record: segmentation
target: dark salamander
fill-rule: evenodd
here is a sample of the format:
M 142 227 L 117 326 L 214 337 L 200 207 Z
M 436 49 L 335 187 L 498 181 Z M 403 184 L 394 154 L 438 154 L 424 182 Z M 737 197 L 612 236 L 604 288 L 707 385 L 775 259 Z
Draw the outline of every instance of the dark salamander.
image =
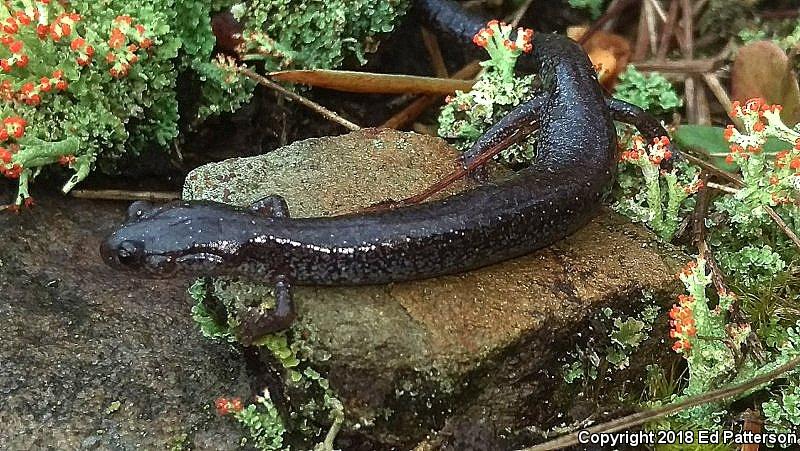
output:
M 617 160 L 616 137 L 612 116 L 634 122 L 649 138 L 666 134 L 659 124 L 634 107 L 605 99 L 587 56 L 577 44 L 560 35 L 536 34 L 527 64 L 538 69 L 543 85 L 541 92 L 497 123 L 473 146 L 471 157 L 514 135 L 540 129 L 536 162 L 505 181 L 490 183 L 438 201 L 377 212 L 318 218 L 290 218 L 284 200 L 276 195 L 265 198 L 244 209 L 213 202 L 179 202 L 154 209 L 139 202 L 129 208 L 129 220 L 100 246 L 103 259 L 114 267 L 134 270 L 149 277 L 167 277 L 176 274 L 241 275 L 276 284 L 277 308 L 270 316 L 247 319 L 240 332 L 245 341 L 288 326 L 295 317 L 289 284 L 328 285 L 382 284 L 463 272 L 530 253 L 563 238 L 581 228 L 596 215 L 611 184 Z M 432 25 L 468 40 L 485 22 L 468 16 L 450 2 L 429 0 L 416 2 Z

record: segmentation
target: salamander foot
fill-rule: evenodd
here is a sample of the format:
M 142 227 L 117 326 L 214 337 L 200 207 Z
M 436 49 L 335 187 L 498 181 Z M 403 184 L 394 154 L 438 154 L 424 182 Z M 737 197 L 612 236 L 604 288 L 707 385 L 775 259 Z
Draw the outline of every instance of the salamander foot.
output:
M 266 217 L 283 218 L 287 218 L 290 216 L 288 207 L 286 201 L 282 196 L 273 194 L 262 198 L 254 202 L 249 206 L 250 210 Z
M 237 334 L 242 344 L 249 346 L 256 340 L 268 334 L 284 330 L 290 327 L 296 318 L 296 314 L 293 299 L 291 285 L 286 277 L 280 276 L 276 282 L 274 291 L 276 302 L 275 308 L 273 310 L 266 312 L 257 307 L 249 307 L 242 318 L 242 322 L 237 331 Z

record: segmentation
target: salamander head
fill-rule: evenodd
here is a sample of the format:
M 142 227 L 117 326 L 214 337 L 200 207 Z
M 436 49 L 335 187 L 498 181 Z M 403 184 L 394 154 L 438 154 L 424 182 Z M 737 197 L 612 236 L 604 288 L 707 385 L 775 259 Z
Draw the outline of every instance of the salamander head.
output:
M 228 223 L 235 222 L 247 214 L 222 204 L 179 202 L 155 208 L 144 202 L 135 202 L 129 207 L 127 220 L 120 228 L 107 237 L 101 245 L 100 252 L 104 261 L 116 269 L 132 271 L 143 277 L 164 278 L 180 274 L 207 275 L 223 273 L 240 244 L 235 238 L 238 234 L 225 233 L 236 228 L 236 223 L 229 227 Z M 221 236 L 229 237 L 224 241 Z

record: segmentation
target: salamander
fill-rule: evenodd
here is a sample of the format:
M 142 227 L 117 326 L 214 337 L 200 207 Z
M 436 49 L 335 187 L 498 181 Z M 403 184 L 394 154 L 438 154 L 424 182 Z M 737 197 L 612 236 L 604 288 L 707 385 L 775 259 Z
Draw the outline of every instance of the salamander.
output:
M 243 209 L 210 201 L 181 201 L 156 208 L 138 201 L 130 206 L 127 221 L 101 244 L 101 256 L 112 267 L 130 270 L 147 277 L 169 277 L 176 274 L 245 276 L 275 285 L 276 308 L 270 315 L 247 319 L 239 333 L 245 341 L 289 326 L 295 317 L 291 285 L 355 285 L 392 283 L 464 272 L 527 254 L 556 242 L 586 225 L 597 214 L 613 180 L 618 158 L 614 116 L 635 123 L 646 136 L 667 135 L 659 123 L 636 108 L 605 97 L 586 54 L 576 43 L 560 35 L 539 33 L 533 36 L 533 49 L 526 64 L 539 70 L 542 90 L 491 127 L 467 154 L 474 156 L 517 135 L 539 130 L 536 162 L 506 180 L 491 182 L 440 200 L 381 211 L 312 218 L 291 218 L 284 198 L 270 195 Z M 485 22 L 467 15 L 449 1 L 427 0 L 416 2 L 431 25 L 466 39 L 475 34 Z

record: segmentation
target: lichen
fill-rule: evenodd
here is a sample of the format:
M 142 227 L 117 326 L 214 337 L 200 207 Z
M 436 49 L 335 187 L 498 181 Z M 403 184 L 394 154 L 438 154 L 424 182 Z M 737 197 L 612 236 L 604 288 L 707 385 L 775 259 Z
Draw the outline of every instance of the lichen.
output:
M 306 330 L 299 323 L 290 331 L 267 335 L 252 344 L 265 350 L 282 366 L 285 387 L 298 394 L 289 418 L 282 418 L 267 391 L 257 397 L 256 402 L 245 406 L 237 398 L 234 403 L 224 397 L 217 400 L 217 410 L 224 414 L 232 414 L 249 432 L 249 438 L 242 443 L 252 443 L 257 449 L 269 451 L 283 449 L 288 449 L 284 437 L 289 432 L 297 432 L 309 441 L 320 440 L 314 447 L 314 451 L 332 451 L 334 439 L 345 420 L 344 407 L 326 378 L 319 372 L 309 366 L 309 358 L 314 351 L 307 345 L 307 338 L 313 334 L 313 330 Z M 189 288 L 189 295 L 196 301 L 191 313 L 204 336 L 233 343 L 237 341 L 235 330 L 239 323 L 238 312 L 252 307 L 267 309 L 274 307 L 274 298 L 269 288 L 229 278 L 217 278 L 212 281 L 208 279 L 200 279 Z M 326 432 L 320 425 L 327 422 L 330 424 Z M 323 355 L 318 361 L 325 360 Z
M 531 97 L 537 77 L 533 75 L 518 77 L 514 74 L 514 67 L 519 56 L 525 51 L 530 51 L 530 30 L 517 29 L 515 40 L 511 40 L 512 27 L 493 21 L 475 37 L 475 43 L 487 50 L 491 58 L 480 63 L 486 68 L 469 92 L 456 91 L 455 95 L 446 97 L 447 104 L 442 110 L 439 117 L 439 136 L 452 140 L 456 148 L 462 151 L 468 150 L 481 135 L 513 108 Z M 513 145 L 501 152 L 498 156 L 501 161 L 510 164 L 529 164 L 535 156 L 535 135 L 521 143 Z
M 383 0 L 379 1 L 355 0 L 343 0 L 300 2 L 288 0 L 256 0 L 234 5 L 231 11 L 246 26 L 243 35 L 245 41 L 243 51 L 247 59 L 264 61 L 267 70 L 275 70 L 292 67 L 313 68 L 328 68 L 338 66 L 350 55 L 363 64 L 365 60 L 365 54 L 375 49 L 379 35 L 393 30 L 397 17 L 404 14 L 409 5 L 408 0 Z
M 570 360 L 561 366 L 562 376 L 567 383 L 571 384 L 581 380 L 597 380 L 602 371 L 615 372 L 627 368 L 630 364 L 630 357 L 649 336 L 659 312 L 659 306 L 655 305 L 652 293 L 643 293 L 641 300 L 642 305 L 640 313 L 635 317 L 622 317 L 607 306 L 594 316 L 594 320 L 610 332 L 607 340 L 601 339 L 584 347 L 578 346 L 574 352 L 570 353 Z

